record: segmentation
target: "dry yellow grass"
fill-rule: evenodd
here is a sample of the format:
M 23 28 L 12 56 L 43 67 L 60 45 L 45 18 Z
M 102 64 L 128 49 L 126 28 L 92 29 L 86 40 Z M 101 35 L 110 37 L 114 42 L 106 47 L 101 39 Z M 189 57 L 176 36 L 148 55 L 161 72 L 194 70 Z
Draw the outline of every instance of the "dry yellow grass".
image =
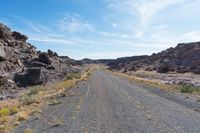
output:
M 113 74 L 124 78 L 130 81 L 133 81 L 138 83 L 136 84 L 142 85 L 146 85 L 154 87 L 165 90 L 165 91 L 176 92 L 187 93 L 187 95 L 191 94 L 199 99 L 200 99 L 200 87 L 192 85 L 186 84 L 169 84 L 157 81 L 153 79 L 152 80 L 143 78 L 140 78 L 134 75 L 129 75 L 122 73 L 118 72 L 114 71 L 116 72 L 112 72 Z
M 9 132 L 14 128 L 20 124 L 20 122 L 28 119 L 30 115 L 37 113 L 40 113 L 42 109 L 43 108 L 48 105 L 48 101 L 54 97 L 58 95 L 62 95 L 65 90 L 74 86 L 80 81 L 86 80 L 89 76 L 93 69 L 91 66 L 88 70 L 87 68 L 86 71 L 81 74 L 80 77 L 76 76 L 76 78 L 69 79 L 67 80 L 61 81 L 51 84 L 49 84 L 45 86 L 38 86 L 32 87 L 28 89 L 30 91 L 26 91 L 20 94 L 20 96 L 15 99 L 9 99 L 4 101 L 0 101 L 0 132 L 2 133 L 6 132 L 5 133 Z
M 132 76 L 117 72 L 112 72 L 113 74 L 124 78 L 130 81 L 134 81 L 141 85 L 146 85 L 159 88 L 160 89 L 162 89 L 168 91 L 178 91 L 180 89 L 180 85 L 172 84 L 167 84 L 157 81 L 153 80 L 149 80 L 141 78 L 135 77 L 137 76 Z

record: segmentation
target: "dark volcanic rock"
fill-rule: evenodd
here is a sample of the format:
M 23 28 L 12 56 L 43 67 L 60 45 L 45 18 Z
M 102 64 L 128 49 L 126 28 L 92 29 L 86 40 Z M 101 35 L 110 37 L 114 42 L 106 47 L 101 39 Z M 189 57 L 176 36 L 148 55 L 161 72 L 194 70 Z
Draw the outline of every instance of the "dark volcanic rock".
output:
M 160 73 L 166 73 L 170 71 L 170 68 L 168 64 L 161 63 L 163 64 L 160 64 L 157 71 Z
M 42 73 L 41 69 L 35 68 L 30 68 L 32 69 L 28 69 L 23 73 L 19 73 L 15 75 L 14 80 L 16 82 L 17 86 L 22 87 L 24 87 L 34 85 L 39 85 L 43 83 L 44 83 L 44 77 Z
M 28 38 L 27 36 L 21 34 L 21 33 L 14 31 L 12 35 L 16 40 L 26 41 Z
M 11 28 L 9 28 L 6 26 L 0 23 L 0 39 L 5 39 L 9 40 L 11 37 L 12 33 L 10 29 Z
M 46 64 L 50 65 L 51 64 L 51 60 L 48 54 L 46 53 L 42 53 L 38 56 L 39 60 L 40 61 Z
M 27 66 L 30 67 L 47 67 L 47 64 L 46 64 L 42 62 L 33 60 L 34 61 L 29 62 Z

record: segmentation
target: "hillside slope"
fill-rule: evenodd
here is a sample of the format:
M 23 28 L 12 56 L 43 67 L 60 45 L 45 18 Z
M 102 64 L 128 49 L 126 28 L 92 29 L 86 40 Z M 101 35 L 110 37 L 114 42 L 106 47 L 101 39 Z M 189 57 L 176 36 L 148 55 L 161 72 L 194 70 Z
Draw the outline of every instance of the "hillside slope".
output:
M 63 79 L 65 75 L 74 71 L 77 71 L 76 66 L 80 65 L 75 61 L 68 58 L 60 58 L 57 53 L 50 50 L 43 52 L 37 51 L 35 47 L 27 42 L 28 37 L 20 33 L 15 31 L 11 31 L 11 29 L 4 25 L 0 23 L 0 97 L 4 97 L 14 93 L 18 90 L 19 87 L 24 87 L 34 85 L 45 84 L 54 81 Z
M 126 71 L 132 71 L 143 70 L 152 71 L 154 70 L 160 73 L 175 72 L 179 73 L 192 72 L 198 74 L 200 73 L 200 54 L 199 56 L 200 50 L 200 42 L 194 42 L 190 43 L 183 43 L 179 44 L 174 48 L 170 48 L 159 53 L 155 54 L 153 54 L 150 56 L 141 60 L 131 61 L 126 61 L 124 57 L 124 61 L 123 58 L 120 60 L 123 60 L 123 65 L 117 64 L 109 64 L 110 68 L 114 69 L 118 69 Z

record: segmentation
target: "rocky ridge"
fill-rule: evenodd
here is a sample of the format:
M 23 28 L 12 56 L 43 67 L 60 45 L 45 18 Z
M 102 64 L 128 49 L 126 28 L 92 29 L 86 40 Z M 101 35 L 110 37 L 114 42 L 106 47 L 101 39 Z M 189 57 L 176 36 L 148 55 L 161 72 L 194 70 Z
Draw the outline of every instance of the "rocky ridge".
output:
M 28 38 L 27 36 L 20 33 L 16 31 L 11 31 L 11 29 L 4 25 L 0 23 L 0 96 L 5 97 L 16 92 L 19 87 L 28 87 L 26 86 L 45 84 L 49 82 L 60 80 L 64 78 L 66 74 L 70 73 L 74 71 L 78 71 L 79 65 L 76 61 L 69 58 L 63 58 L 59 57 L 57 53 L 50 50 L 46 52 L 41 52 L 36 50 L 36 47 L 27 42 Z
M 142 70 L 151 71 L 156 71 L 160 73 L 166 73 L 170 72 L 181 73 L 191 72 L 196 74 L 200 74 L 200 54 L 199 56 L 200 50 L 200 42 L 193 42 L 191 43 L 181 43 L 176 46 L 177 47 L 172 48 L 172 47 L 168 49 L 156 54 L 152 54 L 151 56 L 146 57 L 142 59 L 136 60 L 135 61 L 125 60 L 127 58 L 121 58 L 121 61 L 117 61 L 117 60 L 113 63 L 107 64 L 109 65 L 111 69 L 117 69 L 125 72 L 132 71 Z

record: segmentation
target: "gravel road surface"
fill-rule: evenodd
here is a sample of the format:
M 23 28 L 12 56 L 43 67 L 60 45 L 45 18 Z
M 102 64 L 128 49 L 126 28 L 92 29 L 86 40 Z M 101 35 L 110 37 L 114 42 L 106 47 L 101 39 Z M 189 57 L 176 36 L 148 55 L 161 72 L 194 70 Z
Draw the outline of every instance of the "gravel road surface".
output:
M 180 103 L 152 92 L 142 86 L 140 86 L 136 83 L 131 83 L 125 80 L 115 76 L 103 70 L 97 69 L 93 73 L 87 82 L 79 84 L 79 86 L 67 91 L 68 96 L 57 99 L 63 102 L 53 106 L 49 106 L 43 110 L 40 116 L 35 116 L 24 122 L 13 132 L 16 133 L 22 133 L 27 128 L 31 129 L 36 133 L 161 133 L 200 133 L 200 113 Z

